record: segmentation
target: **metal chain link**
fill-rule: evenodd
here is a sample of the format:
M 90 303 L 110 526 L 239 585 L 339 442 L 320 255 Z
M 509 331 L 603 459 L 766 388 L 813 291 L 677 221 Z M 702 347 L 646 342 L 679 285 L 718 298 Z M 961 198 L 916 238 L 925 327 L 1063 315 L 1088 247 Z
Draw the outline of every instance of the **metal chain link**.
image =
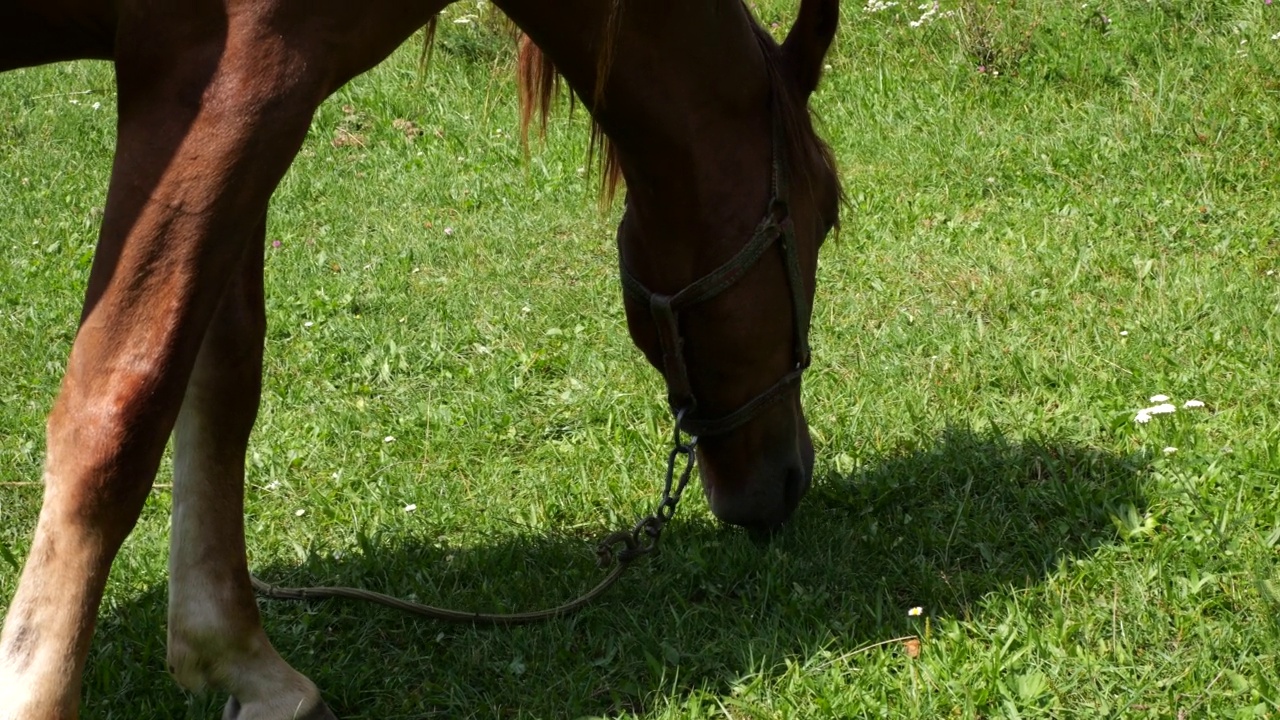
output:
M 696 463 L 696 452 L 697 436 L 690 435 L 686 441 L 679 425 L 685 411 L 681 410 L 677 415 L 672 442 L 672 448 L 668 455 L 662 497 L 656 509 L 650 514 L 640 519 L 630 531 L 619 531 L 606 536 L 597 547 L 598 564 L 603 568 L 615 562 L 625 564 L 656 551 L 663 528 L 674 516 L 678 504 L 692 476 Z M 684 456 L 684 464 L 677 480 L 676 469 L 680 456 Z M 625 545 L 621 551 L 614 551 L 619 544 Z
M 620 578 L 632 561 L 656 551 L 663 528 L 673 518 L 678 504 L 692 476 L 696 463 L 697 436 L 690 435 L 686 438 L 679 425 L 684 413 L 683 409 L 677 413 L 671 449 L 668 459 L 661 501 L 653 513 L 639 520 L 631 529 L 614 532 L 600 541 L 596 550 L 599 567 L 606 568 L 613 564 L 613 570 L 593 589 L 573 600 L 555 608 L 536 612 L 504 614 L 462 612 L 406 601 L 363 589 L 339 587 L 287 588 L 264 582 L 250 575 L 252 585 L 259 594 L 267 598 L 293 600 L 341 598 L 369 601 L 410 613 L 439 620 L 477 624 L 506 625 L 545 621 L 575 612 L 599 596 Z M 677 479 L 676 468 L 681 455 L 685 457 L 683 467 Z

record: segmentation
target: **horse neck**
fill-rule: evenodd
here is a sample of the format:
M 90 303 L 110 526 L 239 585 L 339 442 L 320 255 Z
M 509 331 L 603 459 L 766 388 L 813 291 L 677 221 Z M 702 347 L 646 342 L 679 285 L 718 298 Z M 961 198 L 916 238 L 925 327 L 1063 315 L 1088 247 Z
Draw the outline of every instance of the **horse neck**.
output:
M 722 257 L 744 243 L 767 206 L 771 160 L 770 90 L 765 60 L 748 11 L 737 0 L 633 0 L 616 9 L 613 0 L 570 0 L 549 11 L 545 0 L 499 0 L 498 4 L 550 58 L 612 142 L 628 188 L 628 223 L 635 222 L 645 237 L 662 246 L 657 254 L 689 257 L 693 265 L 706 265 L 700 254 Z M 607 45 L 609 54 L 604 82 L 600 83 L 600 53 Z

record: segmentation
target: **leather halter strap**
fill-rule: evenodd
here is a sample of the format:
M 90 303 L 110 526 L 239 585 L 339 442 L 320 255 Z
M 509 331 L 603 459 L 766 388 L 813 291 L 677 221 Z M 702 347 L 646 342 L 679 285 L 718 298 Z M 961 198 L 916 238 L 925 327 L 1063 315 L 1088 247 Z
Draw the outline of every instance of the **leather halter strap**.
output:
M 624 293 L 647 306 L 656 325 L 662 350 L 664 375 L 668 386 L 668 401 L 681 429 L 693 436 L 703 437 L 724 434 L 736 429 L 781 398 L 797 383 L 810 363 L 808 336 L 811 312 L 804 292 L 794 228 L 789 212 L 788 166 L 782 127 L 775 108 L 773 127 L 772 197 L 764 217 L 745 246 L 726 262 L 673 295 L 656 294 L 634 277 L 620 258 L 620 274 Z M 793 368 L 771 386 L 728 414 L 713 418 L 702 417 L 698 412 L 698 403 L 691 386 L 680 327 L 679 313 L 718 296 L 737 284 L 775 244 L 780 248 L 789 287 L 793 322 Z

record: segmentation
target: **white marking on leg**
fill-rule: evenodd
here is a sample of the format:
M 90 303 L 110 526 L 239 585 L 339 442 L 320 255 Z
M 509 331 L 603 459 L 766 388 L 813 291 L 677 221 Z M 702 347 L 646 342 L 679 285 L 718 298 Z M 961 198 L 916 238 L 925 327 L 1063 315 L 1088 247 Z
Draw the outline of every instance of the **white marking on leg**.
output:
M 238 718 L 292 718 L 324 708 L 315 684 L 288 665 L 272 646 L 264 633 L 248 576 L 243 529 L 244 455 L 257 408 L 262 330 L 254 325 L 261 296 L 233 281 L 209 329 L 192 374 L 174 432 L 174 482 L 170 556 L 169 667 L 179 683 L 193 691 L 218 690 L 233 695 L 227 711 Z

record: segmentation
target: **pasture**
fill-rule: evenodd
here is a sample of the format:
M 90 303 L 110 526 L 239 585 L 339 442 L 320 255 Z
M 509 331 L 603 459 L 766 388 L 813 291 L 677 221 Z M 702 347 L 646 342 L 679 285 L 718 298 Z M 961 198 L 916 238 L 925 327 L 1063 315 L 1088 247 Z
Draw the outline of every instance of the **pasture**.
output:
M 655 558 L 639 563 L 607 596 L 572 619 L 504 630 L 442 625 L 355 603 L 263 604 L 265 626 L 282 655 L 319 685 L 334 711 L 346 718 L 1280 717 L 1280 8 L 1265 0 L 945 1 L 939 6 L 846 1 L 829 71 L 813 103 L 850 193 L 841 231 L 823 250 L 804 395 L 818 453 L 815 484 L 792 523 L 767 546 L 714 522 L 696 491 L 688 493 Z M 657 501 L 670 424 L 661 380 L 629 343 L 612 240 L 620 205 L 597 211 L 583 112 L 554 114 L 545 141 L 521 150 L 510 41 L 468 0 L 449 8 L 425 78 L 413 43 L 323 105 L 301 155 L 276 194 L 269 226 L 267 386 L 249 457 L 247 530 L 251 566 L 260 577 L 289 584 L 350 584 L 469 610 L 524 610 L 556 604 L 595 583 L 594 539 L 649 512 Z M 110 167 L 114 102 L 110 65 L 81 62 L 0 75 L 0 606 L 11 596 L 39 506 L 44 424 L 73 336 Z M 140 522 L 113 568 L 84 682 L 89 718 L 216 717 L 224 698 L 183 695 L 163 666 L 169 501 L 164 468 Z M 796 3 L 758 0 L 758 16 L 785 31 Z M 1142 413 L 1167 401 L 1175 412 Z

